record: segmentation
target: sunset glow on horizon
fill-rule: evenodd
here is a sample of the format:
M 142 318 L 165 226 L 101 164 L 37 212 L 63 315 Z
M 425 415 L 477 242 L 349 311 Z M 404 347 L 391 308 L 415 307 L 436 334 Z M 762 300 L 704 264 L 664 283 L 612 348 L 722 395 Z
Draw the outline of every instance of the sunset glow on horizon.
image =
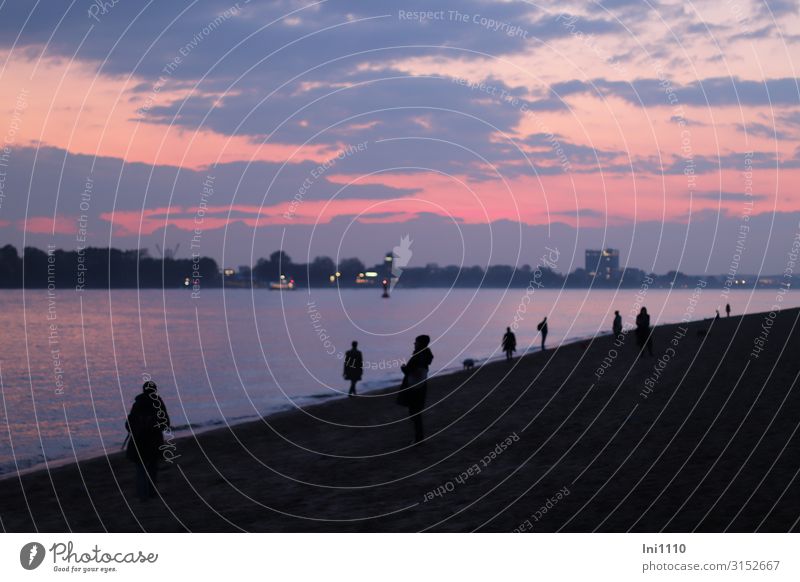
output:
M 795 4 L 753 2 L 738 4 L 613 2 L 587 6 L 470 3 L 426 9 L 406 5 L 371 7 L 331 1 L 311 6 L 202 3 L 140 10 L 120 2 L 98 17 L 87 17 L 87 6 L 65 10 L 61 21 L 52 21 L 59 8 L 5 8 L 6 42 L 0 50 L 0 100 L 9 168 L 0 215 L 15 244 L 49 234 L 66 246 L 82 213 L 73 200 L 89 174 L 95 182 L 91 235 L 94 245 L 130 246 L 147 237 L 162 238 L 167 227 L 191 233 L 198 204 L 198 183 L 207 175 L 219 176 L 204 231 L 224 231 L 234 225 L 258 228 L 327 225 L 340 219 L 361 224 L 405 224 L 412 230 L 421 216 L 432 214 L 465 226 L 510 221 L 533 227 L 562 224 L 574 229 L 600 229 L 646 222 L 686 224 L 699 220 L 800 213 L 800 94 L 791 56 L 800 39 L 800 15 Z M 144 25 L 151 18 L 166 23 L 158 35 Z M 357 143 L 365 144 L 361 153 L 339 155 Z

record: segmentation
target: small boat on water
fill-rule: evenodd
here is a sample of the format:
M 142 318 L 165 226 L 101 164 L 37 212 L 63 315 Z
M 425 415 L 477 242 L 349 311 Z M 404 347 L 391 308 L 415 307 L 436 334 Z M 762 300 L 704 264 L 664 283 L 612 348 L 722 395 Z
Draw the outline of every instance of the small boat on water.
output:
M 269 285 L 269 290 L 295 290 L 295 283 L 293 279 L 288 278 L 284 275 L 281 275 L 279 281 L 275 282 L 271 282 Z

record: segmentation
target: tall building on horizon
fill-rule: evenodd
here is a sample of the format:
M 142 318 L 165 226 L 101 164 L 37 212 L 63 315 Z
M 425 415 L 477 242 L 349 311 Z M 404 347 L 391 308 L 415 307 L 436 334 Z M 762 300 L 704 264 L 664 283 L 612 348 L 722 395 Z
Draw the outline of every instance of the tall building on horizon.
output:
M 601 276 L 607 279 L 611 278 L 619 272 L 619 249 L 606 248 L 601 250 L 587 249 L 585 252 L 585 270 L 592 276 Z

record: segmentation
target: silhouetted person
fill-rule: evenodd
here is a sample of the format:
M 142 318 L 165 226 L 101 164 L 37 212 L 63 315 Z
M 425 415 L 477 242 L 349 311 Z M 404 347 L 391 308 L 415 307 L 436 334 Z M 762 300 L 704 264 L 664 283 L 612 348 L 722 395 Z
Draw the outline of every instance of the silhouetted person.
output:
M 622 332 L 623 327 L 622 323 L 622 319 L 620 315 L 619 311 L 615 311 L 615 316 L 612 325 L 613 336 L 618 337 Z
M 547 317 L 543 317 L 545 318 L 537 325 L 537 329 L 538 329 L 541 335 L 541 350 L 545 352 L 545 344 L 548 331 Z
M 427 391 L 427 380 L 429 368 L 434 357 L 429 347 L 430 339 L 429 335 L 419 335 L 415 340 L 413 354 L 407 363 L 400 368 L 404 372 L 403 387 L 397 398 L 398 404 L 408 407 L 409 415 L 412 420 L 414 431 L 414 443 L 419 445 L 424 439 L 424 431 L 422 419 L 422 412 L 425 406 Z
M 650 327 L 650 317 L 645 307 L 642 307 L 636 318 L 636 332 L 637 344 L 641 353 L 646 345 L 649 355 L 653 356 L 652 335 Z
M 516 338 L 515 334 L 511 331 L 510 327 L 507 327 L 507 330 L 502 339 L 502 348 L 506 355 L 506 359 L 509 361 L 513 358 L 513 354 L 516 350 Z
M 721 319 L 720 318 L 720 315 L 719 310 L 716 310 L 716 314 L 714 319 L 717 320 Z
M 729 303 L 727 303 L 725 309 L 726 313 L 726 317 L 730 317 L 731 309 L 731 307 Z
M 363 373 L 363 354 L 357 349 L 358 341 L 352 341 L 352 349 L 346 352 L 344 362 L 343 378 L 350 381 L 349 397 L 356 395 L 356 383 L 361 380 Z
M 137 495 L 140 500 L 146 500 L 155 496 L 156 492 L 158 465 L 162 445 L 164 444 L 163 431 L 170 427 L 170 421 L 165 404 L 157 392 L 157 385 L 152 381 L 146 381 L 143 386 L 143 390 L 135 399 L 125 424 L 129 437 L 126 453 L 127 458 L 136 464 L 137 473 L 136 477 Z

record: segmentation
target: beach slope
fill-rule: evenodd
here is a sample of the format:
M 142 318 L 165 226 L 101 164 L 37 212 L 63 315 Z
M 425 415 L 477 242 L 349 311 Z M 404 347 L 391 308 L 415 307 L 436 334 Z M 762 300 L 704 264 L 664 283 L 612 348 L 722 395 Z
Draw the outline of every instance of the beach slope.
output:
M 409 447 L 413 429 L 390 389 L 364 397 L 333 401 L 176 441 L 176 462 L 163 465 L 158 498 L 143 503 L 135 500 L 134 467 L 120 454 L 0 481 L 0 517 L 4 531 L 497 531 L 646 532 L 797 531 L 800 514 L 799 449 L 800 398 L 797 387 L 800 358 L 797 309 L 660 327 L 654 331 L 654 356 L 638 356 L 633 333 L 616 342 L 610 335 L 430 380 L 425 424 L 428 438 L 421 446 Z

